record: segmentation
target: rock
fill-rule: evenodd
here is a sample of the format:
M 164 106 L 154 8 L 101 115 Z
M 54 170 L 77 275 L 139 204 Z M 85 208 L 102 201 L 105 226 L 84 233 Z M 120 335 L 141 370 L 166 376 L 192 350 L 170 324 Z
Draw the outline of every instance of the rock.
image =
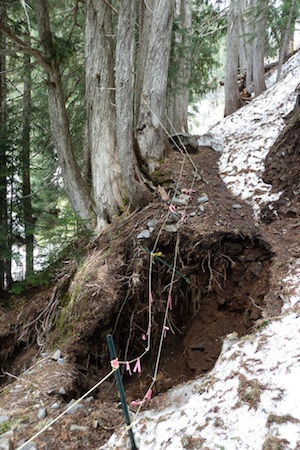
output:
M 205 195 L 202 196 L 197 198 L 198 203 L 204 203 L 208 202 L 209 198 L 208 200 L 208 197 Z
M 57 363 L 62 365 L 62 363 L 63 365 L 65 361 L 64 358 L 58 358 L 57 361 Z
M 5 415 L 1 416 L 3 415 L 0 415 L 0 424 L 9 420 L 9 417 Z
M 88 431 L 89 428 L 86 426 L 81 426 L 74 424 L 73 423 L 70 427 L 70 431 Z
M 70 415 L 74 413 L 78 410 L 83 408 L 83 404 L 80 403 L 74 404 L 76 401 L 75 399 L 72 399 L 67 405 L 65 408 L 65 410 L 69 408 L 70 408 L 67 413 L 68 414 Z M 71 405 L 75 404 L 74 405 L 74 406 Z
M 61 352 L 58 348 L 53 354 L 51 357 L 51 359 L 56 361 L 60 358 L 62 353 Z
M 45 418 L 47 414 L 46 408 L 42 407 L 44 408 L 40 408 L 38 411 L 38 418 L 41 420 Z
M 205 209 L 203 205 L 200 205 L 199 208 L 200 211 L 203 212 L 205 211 Z
M 169 140 L 171 147 L 175 150 L 182 151 L 184 146 L 188 152 L 189 153 L 196 153 L 198 148 L 198 144 L 197 137 L 199 136 L 194 136 L 187 133 L 179 133 L 169 136 Z
M 37 450 L 38 448 L 36 443 L 34 442 L 30 442 L 24 445 L 24 441 L 19 441 L 17 445 L 17 449 L 21 446 L 23 445 L 25 446 L 21 448 L 23 449 L 21 450 Z
M 149 238 L 151 234 L 149 229 L 144 229 L 146 230 L 142 230 L 137 236 L 137 239 L 145 239 Z
M 185 194 L 181 194 L 179 197 L 173 197 L 172 202 L 174 205 L 178 205 L 183 206 L 187 205 L 189 198 L 189 196 Z M 182 196 L 184 195 L 184 197 Z
M 150 228 L 155 228 L 155 227 L 158 223 L 159 221 L 157 219 L 154 219 L 150 220 L 147 224 L 147 226 Z
M 164 231 L 171 232 L 177 232 L 178 228 L 178 225 L 172 224 L 168 225 L 166 225 L 164 229 L 166 230 Z
M 223 150 L 223 146 L 221 142 L 210 133 L 204 133 L 198 140 L 198 146 L 206 146 L 210 147 L 214 150 L 218 152 L 222 152 Z
M 94 397 L 92 396 L 87 397 L 85 400 L 87 403 L 90 403 L 94 401 Z
M 10 439 L 8 438 L 1 438 L 0 436 L 0 450 L 13 450 L 12 444 Z
M 53 409 L 58 409 L 59 408 L 59 404 L 60 403 L 56 402 L 52 404 L 51 407 Z
M 60 388 L 58 393 L 61 395 L 65 395 L 66 393 L 66 391 L 64 387 L 62 387 Z
M 92 422 L 92 427 L 95 429 L 97 429 L 98 425 L 99 424 L 97 419 L 93 419 Z
M 190 215 L 190 217 L 195 217 L 197 215 L 196 212 L 192 212 L 188 215 Z
M 238 203 L 236 203 L 232 205 L 232 208 L 237 209 L 241 209 L 242 207 L 243 206 Z

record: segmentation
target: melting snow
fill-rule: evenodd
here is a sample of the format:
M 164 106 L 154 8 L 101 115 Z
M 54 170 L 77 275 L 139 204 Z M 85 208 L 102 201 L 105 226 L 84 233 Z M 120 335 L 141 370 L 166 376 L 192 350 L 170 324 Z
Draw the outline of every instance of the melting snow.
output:
M 213 370 L 206 376 L 174 388 L 162 396 L 160 406 L 140 413 L 132 426 L 139 450 L 221 449 L 230 450 L 252 450 L 281 448 L 287 450 L 300 449 L 300 318 L 296 308 L 300 301 L 300 259 L 297 266 L 291 266 L 284 281 L 290 288 L 290 296 L 284 299 L 283 316 L 268 320 L 262 320 L 260 329 L 254 334 L 236 340 L 230 336 L 224 343 L 222 352 Z M 233 193 L 251 203 L 255 214 L 259 212 L 261 205 L 275 198 L 270 192 L 270 186 L 265 184 L 261 178 L 264 167 L 264 158 L 285 124 L 283 119 L 294 107 L 297 87 L 300 79 L 300 55 L 296 54 L 285 66 L 285 78 L 270 88 L 250 104 L 223 120 L 210 130 L 210 134 L 223 149 L 220 159 L 219 170 L 224 182 Z M 118 449 L 131 448 L 124 428 L 114 435 L 102 449 Z

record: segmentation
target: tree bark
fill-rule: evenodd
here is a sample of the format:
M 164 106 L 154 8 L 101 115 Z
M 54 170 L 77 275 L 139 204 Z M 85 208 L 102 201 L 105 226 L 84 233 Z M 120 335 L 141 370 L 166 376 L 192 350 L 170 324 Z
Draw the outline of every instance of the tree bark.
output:
M 11 241 L 8 212 L 8 180 L 7 175 L 8 171 L 7 164 L 7 108 L 6 69 L 6 38 L 2 33 L 0 36 L 0 102 L 1 106 L 0 113 L 0 186 L 0 292 L 2 292 L 10 289 L 12 281 L 11 270 Z M 0 20 L 2 23 L 6 23 L 6 7 L 3 3 L 0 7 Z
M 23 80 L 23 106 L 22 155 L 22 196 L 25 235 L 26 257 L 26 263 L 25 276 L 28 277 L 33 272 L 34 260 L 33 256 L 34 244 L 34 225 L 31 195 L 30 166 L 30 125 L 31 103 L 31 77 L 30 56 L 24 55 L 24 67 L 25 65 Z
M 267 24 L 267 20 L 268 0 L 255 0 L 255 5 L 258 9 L 257 16 L 255 20 L 254 30 L 255 36 L 253 42 L 253 86 L 256 97 L 266 90 L 265 77 L 264 61 L 265 51 L 265 45 Z
M 55 141 L 59 164 L 62 171 L 65 189 L 73 209 L 86 227 L 92 229 L 95 227 L 95 219 L 94 206 L 89 194 L 87 187 L 82 177 L 73 152 L 68 119 L 65 103 L 59 64 L 56 55 L 56 50 L 53 41 L 50 25 L 48 6 L 47 0 L 39 0 L 37 3 L 37 18 L 40 38 L 45 52 L 45 58 L 48 64 L 48 78 L 47 83 L 51 124 L 53 136 Z
M 289 50 L 289 44 L 292 32 L 292 26 L 293 18 L 295 11 L 295 0 L 290 0 L 290 4 L 289 13 L 287 18 L 287 22 L 283 32 L 282 41 L 280 48 L 279 55 L 279 60 L 277 72 L 276 82 L 280 81 L 282 68 L 285 58 L 285 57 Z
M 136 3 L 131 0 L 123 0 L 119 10 L 118 31 L 118 35 L 116 51 L 116 119 L 117 143 L 122 174 L 126 187 L 131 208 L 137 208 L 146 204 L 149 197 L 148 192 L 142 180 L 134 150 L 133 127 L 134 82 L 134 75 L 135 69 L 134 65 L 135 51 L 135 24 L 136 16 L 135 9 Z
M 138 35 L 137 60 L 136 68 L 135 85 L 135 100 L 134 123 L 136 129 L 139 114 L 142 92 L 143 81 L 145 74 L 146 66 L 145 62 L 147 59 L 148 54 L 149 40 L 155 5 L 156 0 L 151 0 L 143 1 L 137 0 L 138 4 L 138 16 L 139 20 Z
M 102 228 L 114 218 L 123 206 L 121 172 L 118 160 L 115 129 L 115 95 L 114 72 L 114 51 L 112 27 L 112 9 L 105 0 L 87 0 L 86 5 L 85 46 L 86 74 L 86 98 L 88 142 L 91 162 L 93 192 L 96 206 L 98 225 L 98 229 Z
M 147 162 L 150 172 L 154 171 L 164 157 L 167 144 L 166 135 L 162 125 L 164 121 L 167 82 L 172 28 L 175 0 L 156 0 L 155 7 L 153 14 L 148 51 L 145 68 L 137 129 L 137 138 L 142 157 Z
M 175 32 L 175 36 L 173 41 L 174 51 L 174 60 L 172 57 L 172 64 L 176 67 L 168 94 L 167 113 L 169 121 L 167 128 L 170 133 L 171 134 L 183 132 L 184 133 L 188 132 L 188 115 L 189 93 L 189 83 L 191 75 L 191 60 L 190 41 L 192 18 L 191 4 L 190 0 L 176 0 L 175 12 L 177 20 L 179 23 L 179 32 Z
M 238 22 L 239 18 L 239 6 L 238 4 L 239 0 L 231 0 L 230 7 L 227 39 L 226 62 L 225 87 L 225 115 L 227 116 L 233 113 L 239 109 L 241 105 L 240 96 L 237 81 L 239 61 L 239 26 Z

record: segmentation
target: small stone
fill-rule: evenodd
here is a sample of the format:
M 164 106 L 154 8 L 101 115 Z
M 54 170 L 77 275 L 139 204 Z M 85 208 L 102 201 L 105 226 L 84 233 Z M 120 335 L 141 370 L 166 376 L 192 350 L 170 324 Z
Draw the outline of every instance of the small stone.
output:
M 98 425 L 99 424 L 97 419 L 93 419 L 92 422 L 92 427 L 95 429 L 97 429 Z
M 73 423 L 70 427 L 70 431 L 88 431 L 88 427 L 86 426 L 82 426 L 74 424 Z
M 74 413 L 78 410 L 83 408 L 83 404 L 80 403 L 74 404 L 76 401 L 75 399 L 72 399 L 68 404 L 65 409 L 69 409 L 67 413 L 68 414 L 70 415 Z
M 0 423 L 1 423 L 5 422 L 9 420 L 9 417 L 5 415 L 1 416 L 3 415 L 0 415 Z
M 198 203 L 204 203 L 208 202 L 209 198 L 208 200 L 208 197 L 205 195 L 202 196 L 197 198 Z
M 45 418 L 47 414 L 46 408 L 40 408 L 38 411 L 38 418 L 41 420 Z
M 150 229 L 144 229 L 146 230 L 142 230 L 137 236 L 137 239 L 145 239 L 149 238 L 151 234 L 149 230 Z
M 62 387 L 60 388 L 58 393 L 61 395 L 65 395 L 66 393 L 66 391 L 64 387 Z
M 188 215 L 190 215 L 190 217 L 195 217 L 197 215 L 196 212 L 192 212 Z
M 36 443 L 34 442 L 30 442 L 24 445 L 24 441 L 20 441 L 18 444 L 17 448 L 18 448 L 23 445 L 22 450 L 37 450 L 37 448 L 38 448 Z
M 174 197 L 172 200 L 172 204 L 176 205 L 185 206 L 187 205 L 189 196 L 186 195 L 184 196 L 188 198 L 181 198 L 181 196 L 179 197 Z M 184 195 L 183 193 L 182 195 Z
M 238 203 L 236 203 L 232 205 L 232 208 L 237 209 L 241 209 L 242 207 L 243 206 Z
M 52 404 L 51 407 L 53 409 L 58 409 L 59 408 L 59 404 L 60 403 L 56 402 Z
M 168 225 L 166 225 L 165 228 L 166 231 L 169 232 L 177 232 L 178 228 L 178 225 L 172 224 Z
M 87 403 L 90 403 L 94 401 L 94 397 L 92 396 L 87 397 L 85 400 Z
M 64 365 L 65 359 L 63 358 L 58 358 L 57 361 L 57 363 L 62 365 L 63 363 Z
M 199 208 L 200 211 L 203 212 L 205 211 L 205 207 L 202 205 L 200 205 Z
M 53 354 L 51 357 L 51 359 L 56 361 L 60 358 L 62 353 L 61 352 L 58 348 Z
M 9 438 L 0 438 L 0 450 L 11 450 L 13 449 L 11 441 Z
M 155 228 L 155 227 L 158 223 L 159 221 L 157 219 L 154 219 L 150 220 L 147 224 L 147 226 L 150 228 Z

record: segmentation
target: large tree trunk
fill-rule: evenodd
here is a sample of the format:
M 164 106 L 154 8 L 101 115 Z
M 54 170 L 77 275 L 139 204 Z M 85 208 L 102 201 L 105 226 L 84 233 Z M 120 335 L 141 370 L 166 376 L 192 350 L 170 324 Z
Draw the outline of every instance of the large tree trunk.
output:
M 34 225 L 31 195 L 30 166 L 30 125 L 31 103 L 31 76 L 30 57 L 26 55 L 24 57 L 24 67 L 25 65 L 23 80 L 23 123 L 22 156 L 22 189 L 23 199 L 22 197 L 24 220 L 26 255 L 26 267 L 25 274 L 27 278 L 33 271 L 34 261 L 33 257 L 34 243 Z
M 157 0 L 153 14 L 146 64 L 143 82 L 142 92 L 137 129 L 137 138 L 142 157 L 147 162 L 150 172 L 154 171 L 164 157 L 166 146 L 166 135 L 162 125 L 164 121 L 167 82 L 172 29 L 175 0 Z
M 153 13 L 155 6 L 156 0 L 148 0 L 147 2 L 138 0 L 136 0 L 138 3 L 138 21 L 139 25 L 138 30 L 138 38 L 137 59 L 135 81 L 135 100 L 134 123 L 136 129 L 139 114 L 143 83 L 146 67 L 145 61 L 147 60 L 150 33 L 153 17 Z
M 146 204 L 148 196 L 148 192 L 142 180 L 134 150 L 133 129 L 134 78 L 135 66 L 134 62 L 135 54 L 135 22 L 136 18 L 135 9 L 135 1 L 129 0 L 124 0 L 119 8 L 118 35 L 116 53 L 116 119 L 117 143 L 122 174 L 126 187 L 131 208 L 137 208 Z
M 0 36 L 0 103 L 1 107 L 0 112 L 0 292 L 10 289 L 12 280 L 11 273 L 11 241 L 8 212 L 8 179 L 7 175 L 8 171 L 7 162 L 7 108 L 6 99 L 7 95 L 6 90 L 6 38 L 2 33 Z M 0 21 L 6 24 L 6 6 L 3 4 L 0 5 Z
M 225 87 L 225 115 L 227 116 L 233 113 L 239 109 L 241 105 L 240 96 L 237 81 L 239 61 L 239 41 L 240 37 L 239 16 L 240 9 L 238 4 L 239 0 L 231 0 L 230 6 L 227 39 L 226 64 Z
M 86 7 L 85 48 L 86 70 L 86 92 L 87 126 L 88 143 L 90 155 L 93 189 L 96 206 L 99 229 L 109 223 L 123 205 L 121 183 L 121 177 L 116 145 L 115 124 L 115 96 L 114 73 L 114 52 L 112 26 L 111 7 L 105 0 L 87 0 Z
M 276 80 L 277 82 L 280 80 L 281 76 L 282 67 L 285 60 L 286 54 L 288 53 L 289 49 L 289 43 L 293 34 L 294 29 L 293 24 L 294 26 L 295 16 L 294 18 L 295 10 L 295 0 L 290 0 L 290 5 L 289 12 L 288 16 L 286 20 L 286 25 L 284 28 L 282 35 L 281 44 L 279 54 L 279 60 Z
M 257 96 L 266 90 L 264 61 L 265 51 L 266 32 L 267 26 L 267 18 L 268 0 L 255 0 L 255 5 L 259 10 L 256 17 L 255 22 L 254 28 L 255 36 L 253 42 L 253 84 L 255 96 Z
M 95 216 L 93 204 L 86 185 L 82 177 L 77 163 L 73 151 L 69 127 L 69 123 L 66 109 L 59 65 L 50 27 L 48 4 L 47 0 L 39 0 L 37 3 L 37 18 L 40 38 L 44 48 L 46 58 L 48 62 L 48 82 L 47 80 L 51 124 L 53 136 L 55 141 L 59 164 L 61 168 L 65 189 L 74 210 L 85 226 L 92 229 L 95 227 Z
M 190 39 L 192 20 L 191 0 L 176 0 L 176 6 L 175 10 L 176 14 L 177 22 L 179 22 L 179 30 L 175 32 L 173 44 L 174 48 L 174 60 L 172 57 L 172 63 L 176 69 L 171 80 L 168 95 L 167 113 L 169 121 L 167 125 L 168 131 L 172 134 L 179 132 L 188 132 L 188 115 L 189 93 L 189 84 L 191 73 L 191 62 Z

